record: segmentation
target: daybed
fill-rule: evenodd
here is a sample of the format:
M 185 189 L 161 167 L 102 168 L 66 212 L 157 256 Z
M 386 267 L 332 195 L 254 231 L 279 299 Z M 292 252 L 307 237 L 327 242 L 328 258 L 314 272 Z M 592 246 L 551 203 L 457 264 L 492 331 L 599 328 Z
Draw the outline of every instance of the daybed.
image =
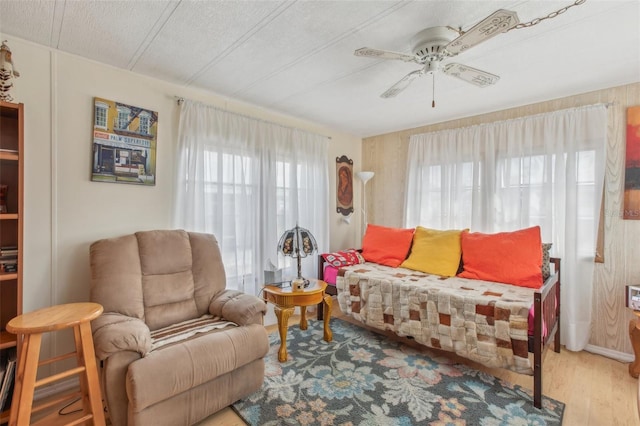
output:
M 560 259 L 551 257 L 550 262 L 554 268 L 539 289 L 497 282 L 453 276 L 436 275 L 402 267 L 393 267 L 371 262 L 338 267 L 335 287 L 342 312 L 373 328 L 392 331 L 398 335 L 408 337 L 428 347 L 449 351 L 491 367 L 499 367 L 534 376 L 534 405 L 540 409 L 542 392 L 542 356 L 544 348 L 553 341 L 555 351 L 560 352 Z M 321 279 L 333 272 L 324 256 L 319 262 Z M 529 358 L 529 352 L 533 352 L 533 367 Z M 465 258 L 462 247 L 460 257 Z M 503 262 L 509 262 L 508 256 Z

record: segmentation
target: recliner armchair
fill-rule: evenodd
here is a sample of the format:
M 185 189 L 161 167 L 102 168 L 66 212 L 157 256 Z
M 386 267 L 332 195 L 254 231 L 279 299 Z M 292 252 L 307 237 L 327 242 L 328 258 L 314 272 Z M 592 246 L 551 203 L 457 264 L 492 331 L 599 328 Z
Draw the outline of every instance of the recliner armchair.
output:
M 191 425 L 259 389 L 264 379 L 264 358 L 269 348 L 268 337 L 262 322 L 266 307 L 264 301 L 254 296 L 227 289 L 224 269 L 217 241 L 213 235 L 188 232 L 181 230 L 156 230 L 97 241 L 90 247 L 91 277 L 91 300 L 103 305 L 104 313 L 92 323 L 95 352 L 101 363 L 101 380 L 109 416 L 113 425 Z

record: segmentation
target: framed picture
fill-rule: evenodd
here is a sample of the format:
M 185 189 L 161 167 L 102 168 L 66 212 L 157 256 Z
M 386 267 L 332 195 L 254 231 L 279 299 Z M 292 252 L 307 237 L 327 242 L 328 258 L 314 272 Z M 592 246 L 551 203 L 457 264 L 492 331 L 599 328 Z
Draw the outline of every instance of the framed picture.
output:
M 336 198 L 337 213 L 347 216 L 354 212 L 353 203 L 353 161 L 344 155 L 336 158 L 336 183 L 337 187 Z
M 144 185 L 153 186 L 156 182 L 156 157 L 158 113 L 150 110 L 96 97 L 94 101 L 94 108 L 92 166 L 91 181 Z
M 631 219 L 640 220 L 640 106 L 636 106 L 627 108 L 626 158 L 625 159 L 625 175 L 624 198 L 623 219 Z

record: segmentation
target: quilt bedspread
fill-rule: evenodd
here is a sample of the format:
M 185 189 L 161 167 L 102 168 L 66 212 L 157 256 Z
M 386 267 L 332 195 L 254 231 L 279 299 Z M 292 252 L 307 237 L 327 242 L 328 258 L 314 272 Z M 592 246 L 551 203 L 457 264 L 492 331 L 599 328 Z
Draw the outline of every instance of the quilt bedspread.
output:
M 389 330 L 400 336 L 409 336 L 425 346 L 454 352 L 463 357 L 491 367 L 505 368 L 524 374 L 533 374 L 528 351 L 528 314 L 533 301 L 534 289 L 498 283 L 454 277 L 445 278 L 402 268 L 393 268 L 373 263 L 366 263 L 340 268 L 336 282 L 340 310 L 369 326 L 383 330 Z

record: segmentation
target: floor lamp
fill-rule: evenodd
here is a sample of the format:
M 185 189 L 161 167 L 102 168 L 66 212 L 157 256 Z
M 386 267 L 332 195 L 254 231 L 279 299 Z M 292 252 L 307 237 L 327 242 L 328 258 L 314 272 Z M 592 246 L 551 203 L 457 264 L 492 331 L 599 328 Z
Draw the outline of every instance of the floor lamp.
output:
M 369 180 L 374 177 L 374 172 L 370 171 L 361 171 L 356 173 L 356 175 L 363 183 L 362 197 L 363 201 L 362 208 L 363 215 L 364 231 L 361 232 L 363 236 L 366 231 L 367 226 L 366 201 L 366 185 Z

